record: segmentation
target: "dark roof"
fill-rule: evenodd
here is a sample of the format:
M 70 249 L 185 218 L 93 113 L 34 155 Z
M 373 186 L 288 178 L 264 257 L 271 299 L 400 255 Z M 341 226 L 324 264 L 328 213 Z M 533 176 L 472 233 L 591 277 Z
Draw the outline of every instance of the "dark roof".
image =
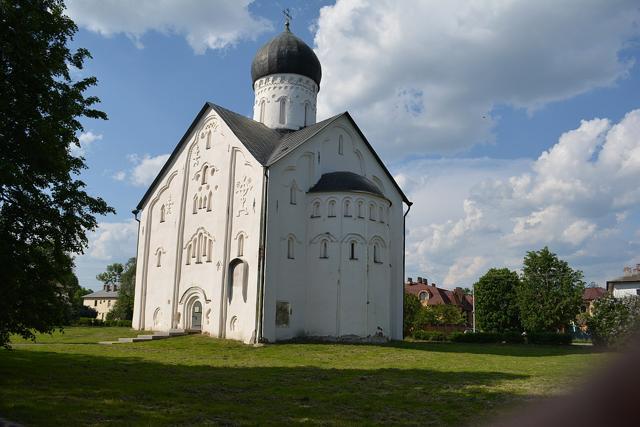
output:
M 618 282 L 640 282 L 640 272 L 633 274 L 628 274 L 609 281 L 607 281 L 607 283 Z
M 309 189 L 309 193 L 326 192 L 341 191 L 369 193 L 384 197 L 383 193 L 376 184 L 364 176 L 352 172 L 344 171 L 323 174 L 317 183 L 313 187 Z
M 206 102 L 173 151 L 168 159 L 138 204 L 134 213 L 138 212 L 146 201 L 151 195 L 156 186 L 179 154 L 181 147 L 185 144 L 200 120 L 210 107 L 216 112 L 257 161 L 264 166 L 270 166 L 279 160 L 330 124 L 340 118 L 345 117 L 351 123 L 400 194 L 404 202 L 411 205 L 411 203 L 403 192 L 364 135 L 347 112 L 342 113 L 296 131 L 284 130 L 274 130 L 259 122 L 247 117 L 231 111 L 212 103 Z
M 85 295 L 82 297 L 83 299 L 92 298 L 118 298 L 118 291 L 110 291 L 101 290 Z
M 583 292 L 583 300 L 590 301 L 597 299 L 603 296 L 607 293 L 606 289 L 601 287 L 594 287 L 590 288 L 585 288 Z
M 251 68 L 252 82 L 268 75 L 282 73 L 289 73 L 303 75 L 313 80 L 319 88 L 322 74 L 320 62 L 311 48 L 303 41 L 294 35 L 286 28 L 282 33 L 272 39 L 259 49 L 253 60 Z

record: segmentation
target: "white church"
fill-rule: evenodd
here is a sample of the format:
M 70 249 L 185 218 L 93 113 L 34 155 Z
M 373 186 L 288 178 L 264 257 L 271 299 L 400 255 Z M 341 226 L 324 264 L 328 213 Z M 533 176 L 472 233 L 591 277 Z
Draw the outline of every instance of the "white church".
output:
M 133 212 L 139 222 L 137 254 L 138 262 L 133 327 L 140 330 L 170 331 L 176 328 L 249 343 L 270 342 L 300 337 L 359 340 L 402 339 L 404 252 L 404 221 L 411 204 L 347 111 L 316 123 L 316 102 L 321 80 L 321 64 L 311 48 L 291 33 L 287 24 L 285 30 L 258 50 L 251 67 L 255 96 L 252 119 L 206 102 Z

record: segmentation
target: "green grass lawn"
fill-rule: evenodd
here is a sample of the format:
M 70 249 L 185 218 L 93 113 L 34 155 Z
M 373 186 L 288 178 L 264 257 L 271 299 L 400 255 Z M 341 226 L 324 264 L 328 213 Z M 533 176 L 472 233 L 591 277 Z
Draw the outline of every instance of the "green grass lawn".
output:
M 304 422 L 316 424 L 404 424 L 445 425 L 478 424 L 506 409 L 535 397 L 564 392 L 577 384 L 584 374 L 604 362 L 607 357 L 582 346 L 557 347 L 510 345 L 399 343 L 384 345 L 281 344 L 258 347 L 196 335 L 151 342 L 105 346 L 92 343 L 136 334 L 125 328 L 68 328 L 64 334 L 38 336 L 38 345 L 15 339 L 13 351 L 0 350 L 0 417 L 28 425 L 157 424 L 285 424 Z

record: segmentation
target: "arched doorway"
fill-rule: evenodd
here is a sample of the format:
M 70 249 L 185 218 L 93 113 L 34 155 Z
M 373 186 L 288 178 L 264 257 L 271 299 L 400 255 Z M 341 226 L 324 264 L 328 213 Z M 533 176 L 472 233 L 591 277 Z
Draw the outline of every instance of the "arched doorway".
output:
M 192 307 L 191 328 L 193 330 L 201 330 L 202 326 L 202 305 L 200 301 L 196 301 L 193 305 Z

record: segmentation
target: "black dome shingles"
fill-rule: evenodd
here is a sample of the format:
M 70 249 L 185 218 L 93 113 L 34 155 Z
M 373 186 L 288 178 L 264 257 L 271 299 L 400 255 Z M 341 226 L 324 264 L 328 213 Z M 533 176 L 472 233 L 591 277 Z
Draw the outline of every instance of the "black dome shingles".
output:
M 268 75 L 282 73 L 287 73 L 303 75 L 313 80 L 319 88 L 322 74 L 321 66 L 317 57 L 311 48 L 303 41 L 294 35 L 287 29 L 260 48 L 253 60 L 251 70 L 253 84 L 257 80 Z
M 364 176 L 352 172 L 342 171 L 323 174 L 319 180 L 309 191 L 309 193 L 324 192 L 332 192 L 336 191 L 341 192 L 363 192 L 385 197 L 376 184 Z

